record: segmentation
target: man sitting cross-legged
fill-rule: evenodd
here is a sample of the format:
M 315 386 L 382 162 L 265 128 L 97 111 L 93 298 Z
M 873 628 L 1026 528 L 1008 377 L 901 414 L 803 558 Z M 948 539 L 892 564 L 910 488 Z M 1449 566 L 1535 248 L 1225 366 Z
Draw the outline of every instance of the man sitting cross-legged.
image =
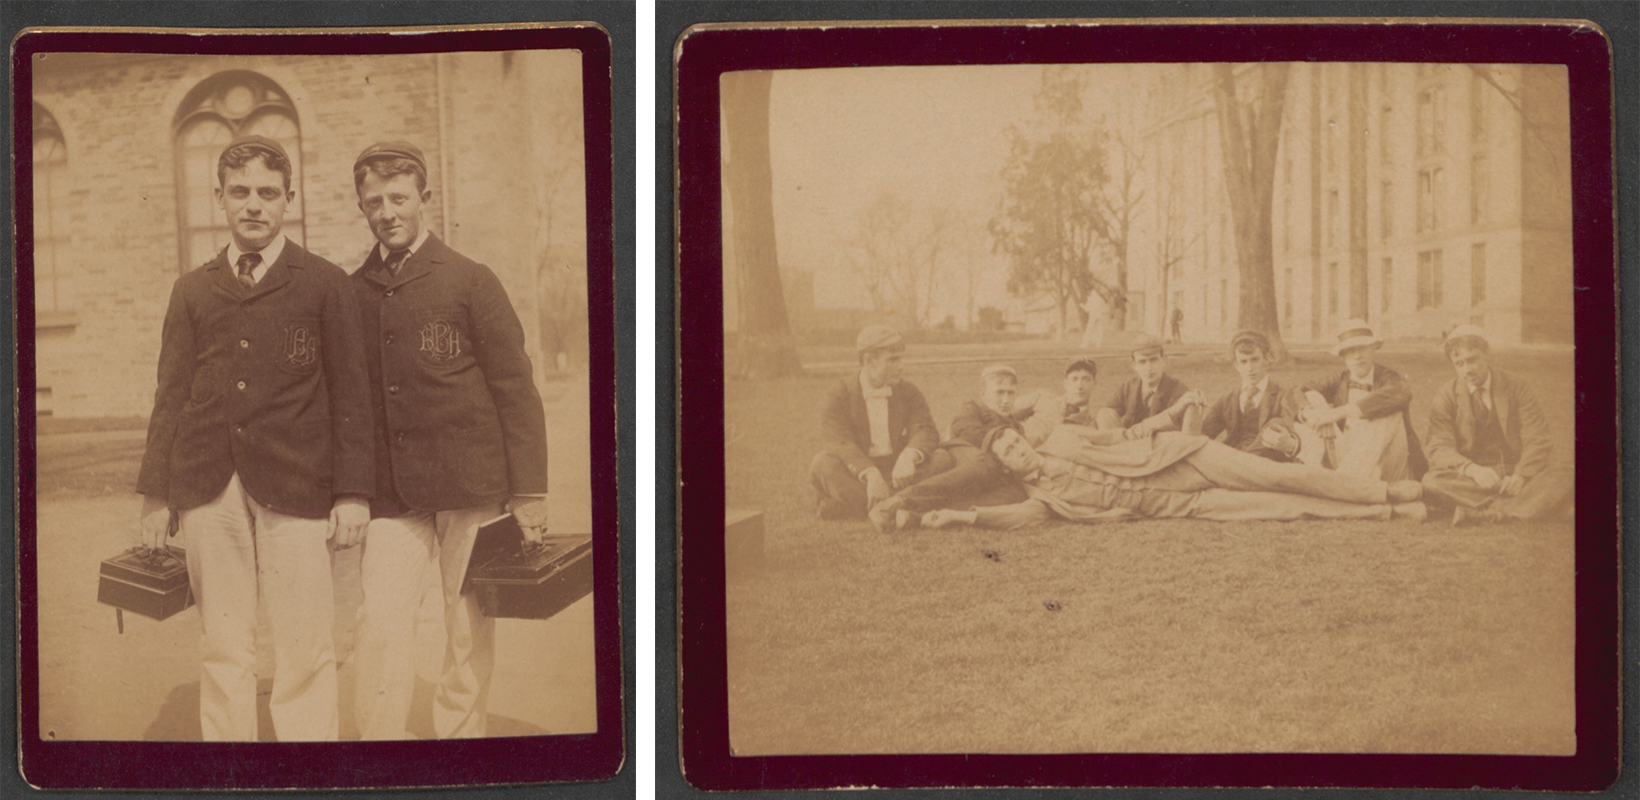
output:
M 1491 366 L 1488 340 L 1481 328 L 1465 324 L 1452 330 L 1443 346 L 1458 375 L 1435 392 L 1431 402 L 1428 449 L 1430 468 L 1423 478 L 1423 486 L 1433 502 L 1454 507 L 1453 523 L 1515 521 L 1547 517 L 1566 510 L 1574 488 L 1571 468 L 1552 462 L 1553 442 L 1545 416 L 1526 382 Z
M 982 391 L 979 399 L 967 401 L 952 423 L 949 437 L 930 458 L 929 477 L 905 488 L 872 507 L 868 515 L 875 527 L 885 532 L 896 525 L 903 527 L 918 514 L 939 508 L 968 507 L 977 504 L 1010 504 L 1026 500 L 1024 489 L 999 464 L 979 448 L 990 431 L 1001 428 L 1020 429 L 1020 418 L 1032 414 L 1030 409 L 1016 409 L 1017 375 L 1012 368 L 998 363 L 982 370 Z
M 1329 467 L 1347 474 L 1387 480 L 1420 478 L 1427 466 L 1407 412 L 1412 394 L 1408 382 L 1397 372 L 1376 362 L 1376 355 L 1383 342 L 1363 319 L 1351 319 L 1340 328 L 1333 352 L 1344 361 L 1345 369 L 1294 390 L 1293 404 L 1301 410 L 1296 431 L 1304 443 L 1298 459 L 1309 464 Z
M 1256 330 L 1243 330 L 1234 335 L 1231 342 L 1232 357 L 1241 379 L 1239 388 L 1222 396 L 1211 405 L 1203 417 L 1201 433 L 1209 438 L 1220 439 L 1233 448 L 1277 462 L 1293 461 L 1300 448 L 1300 441 L 1292 429 L 1297 412 L 1286 392 L 1268 374 L 1271 356 L 1268 338 Z
M 1101 431 L 1061 424 L 1037 451 L 1016 431 L 1001 428 L 987 437 L 985 448 L 1026 485 L 1030 500 L 1008 506 L 936 511 L 924 515 L 920 523 L 930 528 L 966 523 L 1006 529 L 1058 518 L 1088 522 L 1135 516 L 1153 518 L 1196 518 L 1216 520 L 1383 519 L 1399 516 L 1421 521 L 1426 515 L 1419 482 L 1364 479 L 1297 463 L 1278 463 L 1239 451 L 1199 435 L 1163 432 L 1144 440 L 1125 440 L 1119 432 Z

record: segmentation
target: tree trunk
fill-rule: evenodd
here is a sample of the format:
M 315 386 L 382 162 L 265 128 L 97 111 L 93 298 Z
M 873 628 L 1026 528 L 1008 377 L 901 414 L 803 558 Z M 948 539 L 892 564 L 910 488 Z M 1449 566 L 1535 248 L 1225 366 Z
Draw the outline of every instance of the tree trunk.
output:
M 1276 300 L 1272 238 L 1272 203 L 1277 151 L 1289 67 L 1284 64 L 1261 64 L 1254 67 L 1261 79 L 1259 95 L 1245 104 L 1237 98 L 1235 68 L 1229 64 L 1218 64 L 1213 96 L 1219 122 L 1224 177 L 1232 211 L 1240 281 L 1238 311 L 1238 326 L 1266 333 L 1278 361 L 1286 359 L 1286 347 L 1281 337 L 1279 311 Z
M 776 377 L 802 373 L 787 315 L 778 265 L 772 205 L 772 173 L 769 144 L 769 103 L 772 72 L 749 71 L 724 74 L 721 84 L 726 137 L 725 168 L 727 199 L 732 206 L 733 228 L 731 242 L 739 275 L 739 338 L 733 354 L 726 353 L 726 361 L 750 377 Z

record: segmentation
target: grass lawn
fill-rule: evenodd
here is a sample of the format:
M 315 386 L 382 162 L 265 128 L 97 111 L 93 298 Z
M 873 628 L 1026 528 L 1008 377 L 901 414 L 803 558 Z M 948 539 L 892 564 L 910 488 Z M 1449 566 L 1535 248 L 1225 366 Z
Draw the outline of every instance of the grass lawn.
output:
M 1011 532 L 964 529 L 879 535 L 865 522 L 817 521 L 806 466 L 820 446 L 817 421 L 823 394 L 843 372 L 817 372 L 801 379 L 726 383 L 728 506 L 762 510 L 767 528 L 763 569 L 731 581 L 727 589 L 731 742 L 736 754 L 871 752 L 1399 752 L 1571 754 L 1574 750 L 1573 526 L 1569 523 L 1453 529 L 1446 521 L 1246 523 L 1164 520 L 1085 525 L 1057 522 Z M 1563 353 L 1498 353 L 1496 365 L 1531 377 L 1569 459 L 1573 416 L 1572 363 Z M 924 391 L 942 428 L 977 388 L 980 363 L 914 363 L 905 376 Z M 1385 352 L 1379 360 L 1410 377 L 1415 428 L 1423 429 L 1429 395 L 1452 374 L 1439 353 Z M 1236 377 L 1223 354 L 1200 352 L 1174 358 L 1172 374 L 1213 396 L 1235 387 Z M 1058 386 L 1061 363 L 1033 347 L 1018 366 L 1024 390 Z M 1273 375 L 1286 386 L 1337 367 L 1329 354 L 1302 353 Z M 1098 400 L 1131 374 L 1120 356 L 1101 358 Z

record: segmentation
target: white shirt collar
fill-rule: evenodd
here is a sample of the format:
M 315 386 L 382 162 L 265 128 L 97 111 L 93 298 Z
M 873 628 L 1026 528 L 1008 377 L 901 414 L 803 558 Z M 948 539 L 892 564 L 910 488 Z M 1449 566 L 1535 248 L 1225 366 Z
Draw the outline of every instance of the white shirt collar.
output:
M 409 250 L 412 255 L 420 248 L 430 235 L 430 231 L 424 227 L 418 234 L 416 238 L 407 249 Z M 385 262 L 391 251 L 386 245 L 378 242 L 377 251 L 380 260 Z
M 1261 397 L 1267 390 L 1270 379 L 1268 375 L 1267 375 L 1256 384 L 1254 386 L 1256 390 L 1253 396 L 1255 398 Z M 1242 389 L 1245 390 L 1247 387 L 1243 385 Z
M 1490 396 L 1490 386 L 1493 375 L 1489 372 L 1486 380 L 1480 386 L 1470 386 L 1469 390 L 1472 395 L 1478 392 L 1483 393 L 1483 396 Z
M 892 396 L 893 385 L 892 384 L 879 388 L 873 388 L 867 380 L 863 370 L 858 375 L 858 382 L 861 388 L 863 396 L 870 398 L 875 394 L 879 396 L 886 397 Z
M 227 263 L 230 268 L 237 270 L 237 264 L 239 257 L 247 252 L 255 252 L 261 256 L 261 261 L 252 271 L 252 276 L 254 280 L 259 282 L 266 273 L 272 263 L 280 257 L 287 241 L 286 236 L 282 232 L 277 234 L 264 248 L 254 251 L 245 251 L 240 249 L 235 241 L 230 238 L 226 254 Z

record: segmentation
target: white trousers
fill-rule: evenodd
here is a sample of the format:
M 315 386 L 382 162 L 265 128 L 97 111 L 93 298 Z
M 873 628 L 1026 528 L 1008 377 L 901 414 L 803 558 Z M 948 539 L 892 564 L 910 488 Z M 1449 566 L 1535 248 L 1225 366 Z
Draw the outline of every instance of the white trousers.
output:
M 435 570 L 443 590 L 446 641 L 444 663 L 434 696 L 433 729 L 438 739 L 485 736 L 487 704 L 494 664 L 494 620 L 481 614 L 475 593 L 460 594 L 471 546 L 479 524 L 502 513 L 500 503 L 457 510 L 413 513 L 396 517 L 372 519 L 366 532 L 360 566 L 363 602 L 357 647 L 352 657 L 357 669 L 355 712 L 362 740 L 413 738 L 406 732 L 415 680 L 415 654 L 421 591 Z
M 1355 419 L 1346 421 L 1334 440 L 1334 462 L 1331 466 L 1340 473 L 1377 480 L 1390 481 L 1412 478 L 1408 464 L 1409 444 L 1401 414 L 1391 414 L 1371 420 Z M 1313 466 L 1322 466 L 1326 443 L 1310 425 L 1300 422 L 1293 425 L 1301 443 L 1299 461 Z
M 202 620 L 200 711 L 204 741 L 257 741 L 257 679 L 255 671 L 258 602 L 262 603 L 271 627 L 274 671 L 269 708 L 277 741 L 336 741 L 338 734 L 336 665 L 332 637 L 334 603 L 330 553 L 327 543 L 328 520 L 293 517 L 267 508 L 250 496 L 234 473 L 223 493 L 206 505 L 180 512 L 190 583 Z

